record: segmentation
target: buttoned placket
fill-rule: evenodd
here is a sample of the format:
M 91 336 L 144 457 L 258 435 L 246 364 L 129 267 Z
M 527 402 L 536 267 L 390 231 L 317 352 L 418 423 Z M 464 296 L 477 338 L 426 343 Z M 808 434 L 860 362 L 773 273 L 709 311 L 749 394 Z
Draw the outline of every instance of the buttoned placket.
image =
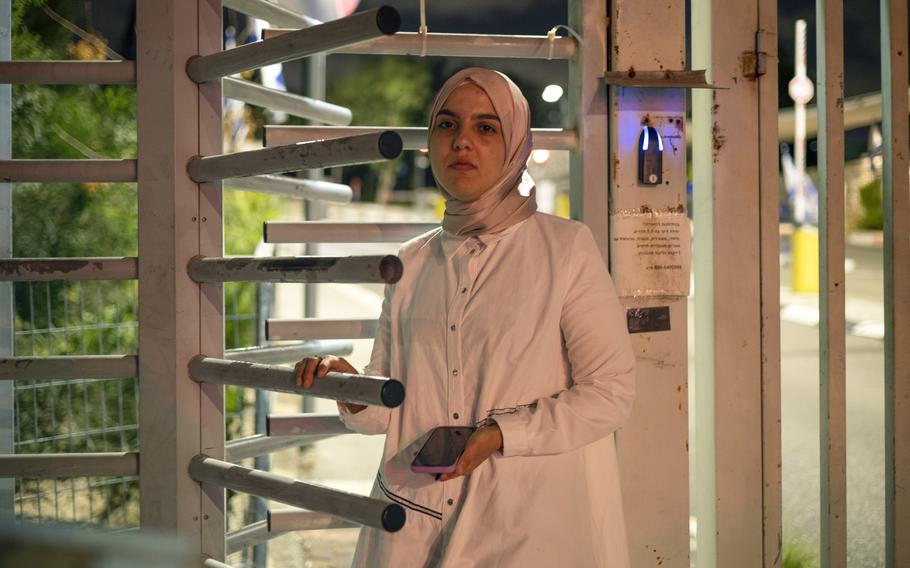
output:
M 462 327 L 466 305 L 471 296 L 473 280 L 476 275 L 477 259 L 485 246 L 477 239 L 472 237 L 464 241 L 451 258 L 453 269 L 455 294 L 449 297 L 450 304 L 447 308 L 446 333 L 446 343 L 447 379 L 446 423 L 452 426 L 472 424 L 470 409 L 465 406 L 467 402 L 464 386 Z M 463 479 L 458 478 L 444 484 L 443 520 L 448 518 L 457 502 Z

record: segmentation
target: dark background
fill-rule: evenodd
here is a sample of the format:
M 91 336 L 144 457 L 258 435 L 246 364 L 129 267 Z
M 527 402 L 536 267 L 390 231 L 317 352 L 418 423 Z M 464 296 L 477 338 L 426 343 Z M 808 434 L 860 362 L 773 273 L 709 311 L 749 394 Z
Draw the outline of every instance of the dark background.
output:
M 554 25 L 567 23 L 567 2 L 563 0 L 512 0 L 497 2 L 486 0 L 457 0 L 427 3 L 427 24 L 431 32 L 450 32 L 495 34 L 543 35 Z M 880 56 L 879 3 L 873 0 L 844 0 L 844 45 L 845 93 L 847 97 L 878 91 L 880 87 Z M 456 70 L 469 65 L 480 64 L 500 70 L 510 75 L 525 92 L 532 106 L 535 127 L 560 126 L 560 116 L 540 101 L 539 95 L 545 85 L 552 83 L 566 85 L 567 64 L 563 61 L 492 59 L 484 60 L 428 57 L 427 62 L 432 68 L 435 88 Z M 778 3 L 779 73 L 779 103 L 782 109 L 793 105 L 786 92 L 787 84 L 794 71 L 794 28 L 796 19 L 803 18 L 808 22 L 808 65 L 810 78 L 815 76 L 815 3 L 803 0 L 782 0 Z M 111 47 L 128 59 L 135 58 L 134 3 L 120 0 L 91 0 L 73 14 L 76 22 L 93 28 L 110 41 Z M 416 31 L 419 24 L 418 2 L 414 0 L 362 0 L 358 10 L 373 8 L 384 4 L 393 6 L 402 14 L 402 31 Z M 328 59 L 328 80 L 353 72 L 364 65 L 370 65 L 371 56 L 331 55 Z M 299 92 L 305 89 L 304 61 L 284 65 L 288 88 Z M 867 129 L 863 128 L 847 133 L 847 158 L 854 158 L 866 150 Z M 810 165 L 816 161 L 812 142 L 807 158 Z

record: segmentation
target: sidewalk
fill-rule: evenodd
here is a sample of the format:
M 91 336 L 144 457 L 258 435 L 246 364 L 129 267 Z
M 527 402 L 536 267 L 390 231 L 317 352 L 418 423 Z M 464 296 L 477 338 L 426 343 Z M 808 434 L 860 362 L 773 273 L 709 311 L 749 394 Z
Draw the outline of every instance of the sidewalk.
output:
M 848 296 L 845 301 L 845 318 L 846 334 L 851 335 L 882 340 L 884 336 L 884 309 L 882 303 Z M 815 294 L 803 294 L 793 293 L 789 287 L 782 286 L 780 290 L 781 320 L 806 326 L 815 327 L 819 326 L 819 296 Z

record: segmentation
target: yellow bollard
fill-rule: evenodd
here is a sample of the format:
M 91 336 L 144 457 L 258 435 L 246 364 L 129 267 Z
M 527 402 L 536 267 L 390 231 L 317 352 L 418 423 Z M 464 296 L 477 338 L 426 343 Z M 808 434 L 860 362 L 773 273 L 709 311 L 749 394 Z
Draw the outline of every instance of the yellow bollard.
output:
M 804 226 L 794 229 L 791 238 L 791 283 L 792 291 L 798 293 L 818 293 L 819 287 L 819 261 L 819 237 L 817 227 Z
M 556 198 L 556 207 L 555 214 L 560 217 L 568 219 L 570 216 L 570 201 L 568 193 L 559 193 Z
M 445 211 L 446 201 L 444 197 L 440 194 L 436 194 L 434 198 L 434 209 L 437 219 L 442 220 L 444 216 Z

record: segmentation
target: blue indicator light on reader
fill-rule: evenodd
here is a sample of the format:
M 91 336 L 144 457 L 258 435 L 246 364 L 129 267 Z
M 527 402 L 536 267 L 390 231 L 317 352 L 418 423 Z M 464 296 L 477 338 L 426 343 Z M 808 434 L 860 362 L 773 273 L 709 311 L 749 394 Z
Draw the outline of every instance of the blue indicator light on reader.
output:
M 639 183 L 643 185 L 658 185 L 662 183 L 662 167 L 663 145 L 661 137 L 656 128 L 649 126 L 643 126 L 639 141 L 638 164 L 638 173 Z

